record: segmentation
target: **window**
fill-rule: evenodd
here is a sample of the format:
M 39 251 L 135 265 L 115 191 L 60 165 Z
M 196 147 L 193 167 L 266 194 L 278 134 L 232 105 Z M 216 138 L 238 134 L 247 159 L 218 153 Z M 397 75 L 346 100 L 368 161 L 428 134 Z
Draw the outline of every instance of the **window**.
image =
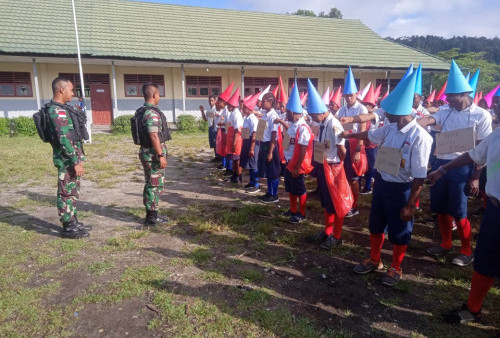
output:
M 297 82 L 298 90 L 300 94 L 305 93 L 307 93 L 307 87 L 308 87 L 307 83 L 307 78 L 297 78 Z M 318 89 L 318 79 L 316 78 L 310 78 L 311 81 L 314 86 Z M 289 81 L 289 89 L 291 90 L 292 87 L 294 83 L 294 78 L 290 78 Z
M 382 84 L 380 96 L 384 96 L 387 91 L 388 81 L 388 79 L 376 79 L 376 87 L 381 84 Z M 391 79 L 390 81 L 390 85 L 389 90 L 391 91 L 396 87 L 400 80 L 401 79 Z
M 165 96 L 165 84 L 163 75 L 153 75 L 131 74 L 124 74 L 125 94 L 126 97 L 143 97 L 142 90 L 142 86 L 146 83 L 150 82 L 158 85 L 160 96 L 163 97 Z
M 32 97 L 31 76 L 29 72 L 0 72 L 0 97 Z
M 214 95 L 218 96 L 221 92 L 221 77 L 205 76 L 186 76 L 186 95 L 189 97 L 207 97 L 210 95 Z
M 278 78 L 260 77 L 245 77 L 244 80 L 245 89 L 244 92 L 244 96 L 252 95 L 263 91 L 267 86 L 271 85 L 270 92 L 278 85 Z
M 345 81 L 345 79 L 333 79 L 333 91 L 336 91 L 340 85 L 341 86 L 344 87 Z M 360 88 L 360 79 L 354 79 L 356 86 L 360 91 L 362 88 Z
M 109 79 L 109 75 L 105 73 L 97 73 L 93 74 L 89 73 L 87 74 L 83 74 L 84 78 L 85 88 L 85 95 L 87 98 L 91 96 L 90 87 L 91 84 L 108 84 L 110 83 Z M 74 86 L 75 96 L 80 98 L 82 95 L 81 91 L 80 74 L 78 73 L 59 73 L 59 76 L 66 78 L 72 82 Z

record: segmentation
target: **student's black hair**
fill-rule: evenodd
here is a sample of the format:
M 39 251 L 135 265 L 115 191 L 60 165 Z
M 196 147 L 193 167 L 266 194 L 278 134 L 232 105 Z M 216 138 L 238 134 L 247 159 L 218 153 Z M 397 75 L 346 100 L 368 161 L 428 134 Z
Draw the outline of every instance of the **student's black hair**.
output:
M 209 99 L 215 99 L 216 101 L 217 97 L 216 95 L 211 95 L 210 94 Z
M 272 105 L 274 106 L 276 99 L 273 93 L 269 92 L 267 93 L 263 96 L 262 101 L 272 101 Z

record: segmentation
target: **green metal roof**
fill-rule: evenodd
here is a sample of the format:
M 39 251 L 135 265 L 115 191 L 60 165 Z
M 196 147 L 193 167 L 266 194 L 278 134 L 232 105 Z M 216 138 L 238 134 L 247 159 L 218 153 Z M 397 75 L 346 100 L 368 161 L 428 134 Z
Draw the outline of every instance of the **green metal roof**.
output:
M 322 67 L 344 67 L 348 65 L 361 68 L 406 69 L 411 62 L 422 63 L 425 70 L 449 70 L 449 65 L 438 58 L 383 39 L 358 20 L 318 18 L 291 15 L 217 9 L 119 0 L 75 0 L 82 55 L 86 57 L 167 61 L 190 63 L 252 64 L 269 65 Z M 30 1 L 0 0 L 2 15 L 0 22 L 0 54 L 74 56 L 76 52 L 71 0 L 34 0 Z

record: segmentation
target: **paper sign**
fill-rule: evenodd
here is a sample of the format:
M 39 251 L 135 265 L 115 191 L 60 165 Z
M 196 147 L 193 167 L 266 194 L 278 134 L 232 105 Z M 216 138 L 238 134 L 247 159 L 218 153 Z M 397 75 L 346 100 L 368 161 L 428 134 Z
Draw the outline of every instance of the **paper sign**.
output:
M 242 128 L 241 132 L 242 138 L 243 139 L 250 139 L 250 129 L 248 128 Z
M 291 140 L 290 136 L 286 131 L 283 136 L 283 138 L 282 142 L 284 150 L 288 150 L 290 145 L 290 140 Z
M 323 163 L 325 148 L 325 143 L 323 142 L 314 141 L 314 155 L 313 159 L 314 161 L 319 163 Z
M 312 132 L 315 136 L 316 137 L 318 136 L 319 130 L 319 126 L 317 125 L 311 125 L 310 127 Z
M 263 140 L 263 136 L 267 125 L 267 121 L 265 120 L 260 119 L 258 122 L 258 124 L 256 134 L 256 139 L 257 141 L 261 141 Z
M 473 126 L 469 128 L 460 129 L 452 131 L 437 133 L 436 136 L 436 154 L 450 154 L 456 152 L 462 152 L 472 150 L 475 146 L 475 131 Z
M 345 131 L 349 131 L 353 129 L 354 127 L 354 123 L 345 123 L 347 124 L 343 124 L 343 128 Z
M 401 166 L 402 153 L 401 149 L 394 148 L 388 147 L 382 147 L 378 149 L 375 165 L 375 169 L 393 175 L 398 175 L 400 166 Z

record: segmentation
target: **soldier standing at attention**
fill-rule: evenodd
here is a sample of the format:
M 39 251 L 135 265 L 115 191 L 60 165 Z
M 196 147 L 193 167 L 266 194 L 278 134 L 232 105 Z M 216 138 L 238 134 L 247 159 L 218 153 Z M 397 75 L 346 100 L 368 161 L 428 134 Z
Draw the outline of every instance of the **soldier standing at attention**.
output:
M 143 202 L 146 209 L 146 213 L 145 226 L 154 226 L 160 223 L 164 223 L 169 220 L 165 217 L 158 214 L 158 206 L 164 185 L 164 170 L 167 166 L 167 149 L 165 143 L 169 138 L 169 133 L 165 116 L 158 107 L 160 96 L 159 90 L 156 84 L 148 83 L 143 85 L 142 90 L 145 101 L 144 105 L 138 109 L 136 113 L 142 113 L 142 132 L 146 134 L 144 138 L 146 142 L 140 146 L 139 157 L 143 166 L 145 177 L 145 184 L 143 192 Z
M 57 207 L 61 222 L 63 226 L 62 237 L 67 238 L 81 238 L 89 236 L 88 230 L 92 229 L 77 220 L 77 211 L 76 204 L 79 198 L 80 182 L 80 177 L 84 175 L 84 171 L 83 162 L 85 158 L 83 151 L 82 142 L 79 131 L 75 129 L 75 125 L 71 117 L 69 106 L 64 105 L 71 100 L 73 96 L 73 84 L 67 79 L 58 76 L 52 83 L 53 97 L 52 101 L 48 104 L 49 126 L 50 130 L 53 136 L 53 142 L 51 142 L 53 149 L 53 159 L 54 165 L 58 170 L 58 178 Z

